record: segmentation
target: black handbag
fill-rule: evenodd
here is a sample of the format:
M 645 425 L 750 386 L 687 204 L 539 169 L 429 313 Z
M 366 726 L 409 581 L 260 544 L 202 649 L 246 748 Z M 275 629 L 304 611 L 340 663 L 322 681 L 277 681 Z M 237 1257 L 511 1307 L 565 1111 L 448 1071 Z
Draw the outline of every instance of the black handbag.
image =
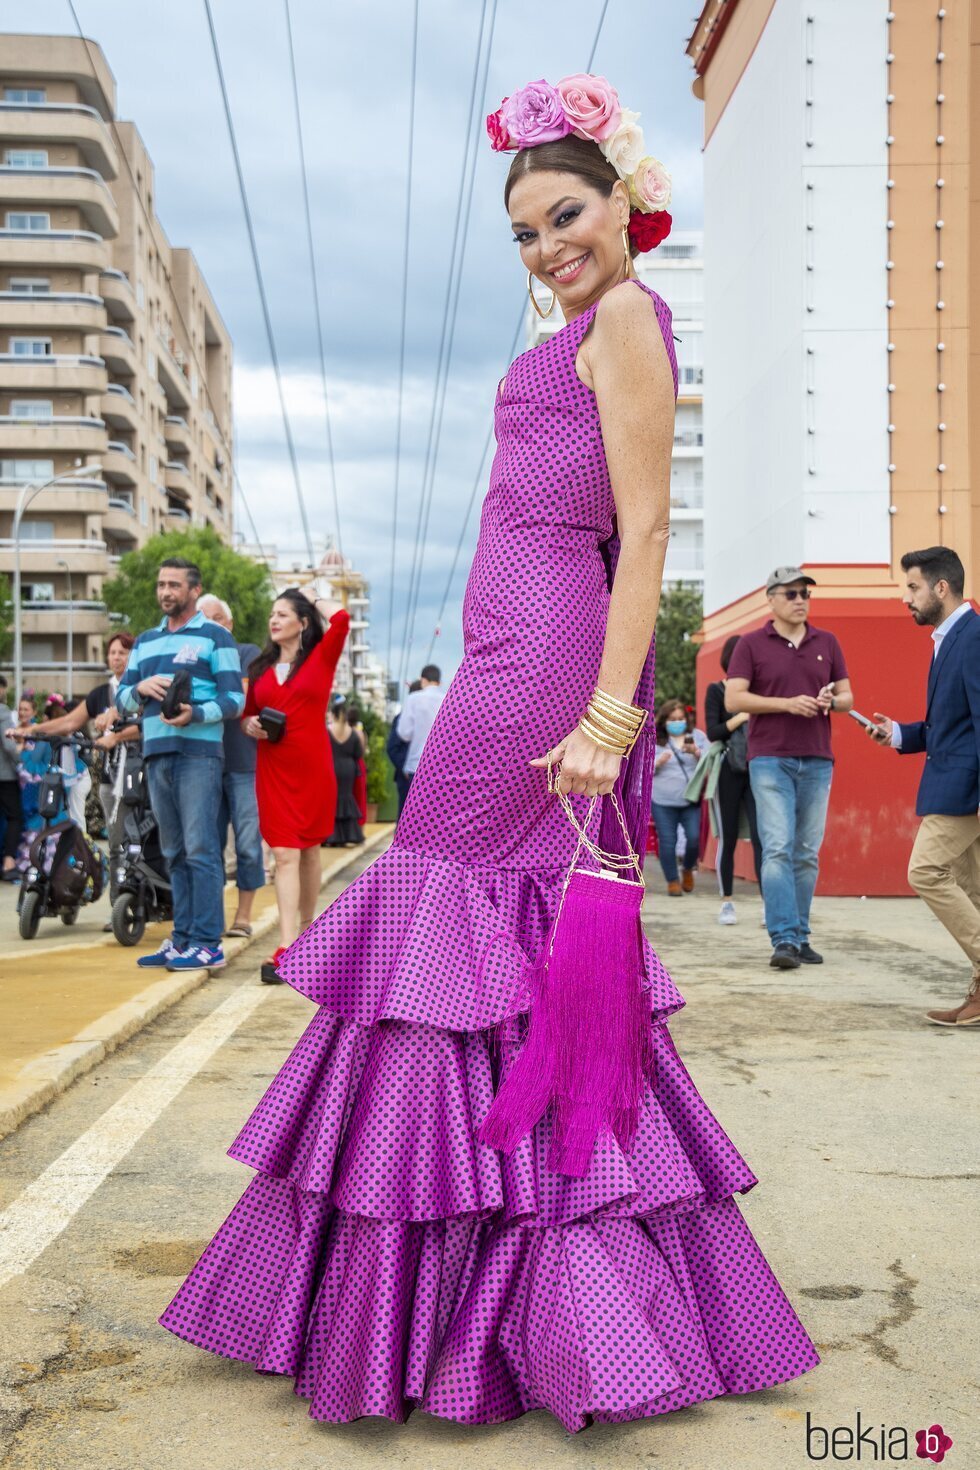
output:
M 730 734 L 726 746 L 726 759 L 730 769 L 737 773 L 745 773 L 748 769 L 748 746 L 747 723 L 743 723 Z
M 265 707 L 259 712 L 258 721 L 271 743 L 278 743 L 283 737 L 286 730 L 286 714 L 271 707 Z
M 167 689 L 161 703 L 161 713 L 164 718 L 172 720 L 179 716 L 182 705 L 190 704 L 192 683 L 190 671 L 181 668 L 174 676 L 171 683 Z

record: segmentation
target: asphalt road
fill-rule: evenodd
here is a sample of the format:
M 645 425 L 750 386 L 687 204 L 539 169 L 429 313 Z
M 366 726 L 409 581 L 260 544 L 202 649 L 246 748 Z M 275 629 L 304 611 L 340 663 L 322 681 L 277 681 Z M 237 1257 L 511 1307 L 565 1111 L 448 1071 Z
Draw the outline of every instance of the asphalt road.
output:
M 757 901 L 744 902 L 738 928 L 719 929 L 709 878 L 696 896 L 669 902 L 655 891 L 648 926 L 689 1003 L 671 1027 L 699 1086 L 762 1180 L 741 1207 L 822 1353 L 822 1367 L 780 1390 L 713 1402 L 653 1421 L 595 1427 L 571 1438 L 545 1413 L 491 1428 L 469 1428 L 415 1415 L 405 1428 L 369 1419 L 345 1427 L 314 1424 L 287 1382 L 199 1352 L 155 1326 L 159 1313 L 251 1176 L 223 1152 L 312 1012 L 290 989 L 258 987 L 248 956 L 181 1002 L 0 1145 L 0 1398 L 0 1456 L 9 1470 L 157 1470 L 161 1465 L 213 1470 L 315 1470 L 395 1464 L 413 1469 L 662 1466 L 677 1470 L 789 1470 L 808 1465 L 806 1426 L 853 1426 L 914 1430 L 940 1422 L 955 1443 L 946 1460 L 953 1470 L 979 1466 L 977 1182 L 980 1177 L 975 1116 L 979 1035 L 945 1033 L 920 1022 L 925 1006 L 957 999 L 965 984 L 956 953 L 916 901 L 827 900 L 818 905 L 815 940 L 828 956 L 824 968 L 782 974 L 768 970 Z

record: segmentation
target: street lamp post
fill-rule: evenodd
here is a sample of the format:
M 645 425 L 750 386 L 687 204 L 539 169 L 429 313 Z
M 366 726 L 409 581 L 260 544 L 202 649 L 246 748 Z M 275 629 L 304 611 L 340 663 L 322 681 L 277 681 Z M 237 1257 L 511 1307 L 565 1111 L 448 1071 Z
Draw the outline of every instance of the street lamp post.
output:
M 67 698 L 70 703 L 73 698 L 73 604 L 71 570 L 69 563 L 64 559 L 58 559 L 56 565 L 65 570 L 67 579 L 68 611 L 67 642 Z
M 81 465 L 41 483 L 27 483 L 20 488 L 14 514 L 12 535 L 14 554 L 13 596 L 14 610 L 14 672 L 16 698 L 21 697 L 23 682 L 22 610 L 21 597 L 20 531 L 23 514 L 32 500 L 44 490 L 60 484 L 70 484 L 81 476 L 95 476 L 102 473 L 102 465 Z

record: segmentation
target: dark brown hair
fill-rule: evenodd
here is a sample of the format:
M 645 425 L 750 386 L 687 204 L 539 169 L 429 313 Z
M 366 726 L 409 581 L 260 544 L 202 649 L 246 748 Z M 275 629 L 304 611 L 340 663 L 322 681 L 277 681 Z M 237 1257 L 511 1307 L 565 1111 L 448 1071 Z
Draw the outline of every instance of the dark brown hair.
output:
M 954 596 L 962 597 L 965 584 L 965 571 L 961 560 L 953 549 L 945 546 L 934 546 L 923 550 L 909 552 L 902 556 L 901 565 L 904 571 L 908 572 L 913 568 L 919 568 L 931 590 L 939 580 L 946 580 Z
M 135 637 L 126 630 L 115 632 L 110 636 L 105 645 L 105 650 L 106 656 L 115 643 L 120 643 L 127 652 L 131 650 L 135 643 Z
M 679 708 L 687 718 L 687 708 L 682 699 L 667 699 L 660 704 L 656 712 L 655 718 L 656 740 L 657 745 L 663 746 L 667 744 L 668 734 L 666 728 L 667 721 L 673 712 Z
M 305 620 L 306 624 L 301 634 L 299 648 L 285 682 L 289 682 L 299 671 L 306 659 L 324 636 L 324 624 L 318 609 L 299 588 L 293 587 L 279 592 L 273 602 L 286 602 L 301 622 Z M 269 668 L 280 660 L 280 649 L 278 644 L 270 638 L 263 649 L 244 673 L 253 683 Z
M 720 657 L 720 661 L 723 672 L 727 674 L 730 661 L 735 648 L 739 641 L 740 635 L 734 633 L 726 641 L 722 649 Z
M 504 204 L 508 209 L 512 190 L 519 179 L 531 172 L 546 171 L 572 174 L 608 200 L 619 176 L 612 164 L 603 155 L 597 143 L 570 134 L 557 141 L 519 150 L 515 155 L 509 169 L 504 189 Z M 634 258 L 638 250 L 631 241 L 630 252 Z

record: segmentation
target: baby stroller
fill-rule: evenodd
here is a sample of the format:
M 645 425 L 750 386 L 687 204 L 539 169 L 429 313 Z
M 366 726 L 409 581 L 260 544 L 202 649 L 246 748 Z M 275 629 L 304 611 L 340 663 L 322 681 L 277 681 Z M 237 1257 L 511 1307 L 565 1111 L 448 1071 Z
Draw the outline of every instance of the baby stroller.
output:
M 70 926 L 76 922 L 81 906 L 97 901 L 104 889 L 108 877 L 105 857 L 95 844 L 66 814 L 65 773 L 60 763 L 63 748 L 70 746 L 83 761 L 92 750 L 89 742 L 74 737 L 69 740 L 51 739 L 51 762 L 40 780 L 38 790 L 38 808 L 44 824 L 31 842 L 28 867 L 18 900 L 19 934 L 25 940 L 35 939 L 42 917 L 60 917 L 63 923 Z
M 122 805 L 122 860 L 115 874 L 117 893 L 111 912 L 112 931 L 117 941 L 124 946 L 133 946 L 142 939 L 147 923 L 172 921 L 172 892 L 167 866 L 160 845 L 157 824 L 149 804 L 148 785 L 143 757 L 134 746 L 127 746 L 118 799 Z M 123 722 L 112 727 L 120 730 L 127 722 Z

